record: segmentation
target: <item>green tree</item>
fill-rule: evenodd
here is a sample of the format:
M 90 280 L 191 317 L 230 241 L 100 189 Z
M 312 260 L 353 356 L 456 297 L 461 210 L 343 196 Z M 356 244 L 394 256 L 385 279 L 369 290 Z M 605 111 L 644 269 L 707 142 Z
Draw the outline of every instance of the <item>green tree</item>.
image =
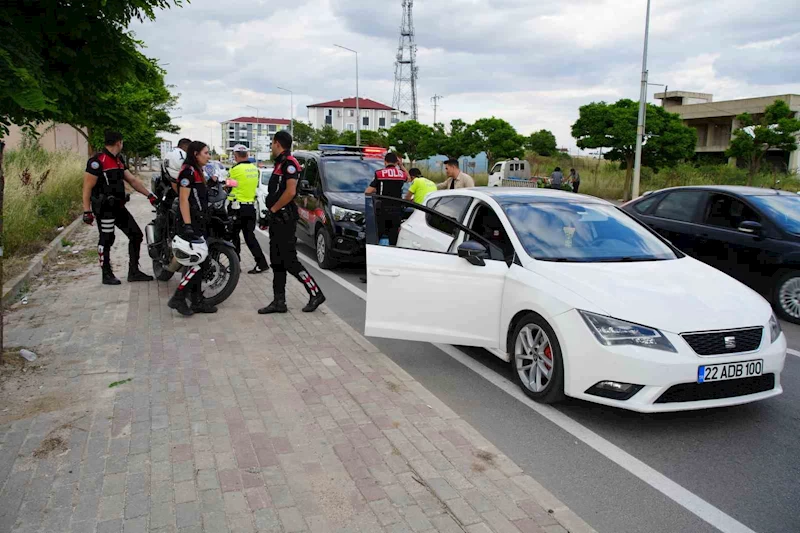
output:
M 379 131 L 365 130 L 361 130 L 361 146 L 373 146 L 387 148 L 389 147 L 388 130 L 384 129 L 377 130 Z
M 523 146 L 524 138 L 516 132 L 512 125 L 502 119 L 493 117 L 480 119 L 473 124 L 469 129 L 474 137 L 474 151 L 479 152 L 485 152 L 489 161 L 490 166 L 500 159 L 522 158 L 524 154 Z
M 557 150 L 557 143 L 554 134 L 548 130 L 543 129 L 533 133 L 526 139 L 526 147 L 541 156 L 548 157 L 554 155 Z
M 340 134 L 330 125 L 326 124 L 323 128 L 315 130 L 314 134 L 313 145 L 316 146 L 320 144 L 336 144 L 339 142 Z
M 768 150 L 774 149 L 792 152 L 798 148 L 796 133 L 800 130 L 800 120 L 794 118 L 794 113 L 785 101 L 777 100 L 767 107 L 762 117 L 757 121 L 748 113 L 744 113 L 736 117 L 741 127 L 733 132 L 733 137 L 730 148 L 726 152 L 726 156 L 744 159 L 748 164 L 749 171 L 748 185 L 752 184 L 752 177 L 759 171 L 764 156 Z
M 580 107 L 578 120 L 572 125 L 572 135 L 577 141 L 577 146 L 582 149 L 609 148 L 608 152 L 604 155 L 606 159 L 623 162 L 626 169 L 624 196 L 626 200 L 630 199 L 634 163 L 639 103 L 628 99 L 622 99 L 613 104 L 602 102 L 591 103 Z M 643 160 L 655 168 L 673 165 L 692 156 L 696 145 L 696 133 L 694 129 L 683 125 L 679 115 L 667 112 L 661 107 L 648 104 L 646 112 L 646 125 L 644 137 Z
M 132 20 L 154 19 L 156 10 L 182 4 L 182 0 L 86 0 L 79 2 L 64 2 L 60 0 L 40 0 L 36 2 L 8 1 L 0 3 L 0 117 L 0 214 L 3 206 L 4 177 L 2 170 L 4 140 L 12 123 L 31 129 L 37 124 L 49 121 L 67 123 L 64 117 L 77 117 L 85 98 L 92 96 L 100 88 L 112 88 L 140 75 L 139 44 L 127 28 Z M 0 321 L 0 354 L 3 347 L 2 321 Z M 0 285 L 2 285 L 2 265 L 0 261 Z M 2 219 L 0 215 L 0 240 L 2 235 Z
M 436 149 L 434 145 L 434 139 L 433 128 L 410 119 L 409 121 L 401 122 L 388 130 L 388 142 L 389 146 L 393 146 L 398 152 L 413 163 L 416 161 L 426 159 L 436 154 Z
M 298 148 L 311 148 L 314 140 L 314 130 L 310 123 L 295 120 L 293 124 L 293 141 Z
M 444 155 L 452 159 L 458 159 L 464 156 L 475 156 L 481 150 L 476 150 L 476 141 L 474 133 L 469 124 L 460 119 L 453 119 L 450 124 L 450 129 L 449 134 L 445 129 L 444 125 L 439 123 L 434 126 L 433 142 L 437 155 Z

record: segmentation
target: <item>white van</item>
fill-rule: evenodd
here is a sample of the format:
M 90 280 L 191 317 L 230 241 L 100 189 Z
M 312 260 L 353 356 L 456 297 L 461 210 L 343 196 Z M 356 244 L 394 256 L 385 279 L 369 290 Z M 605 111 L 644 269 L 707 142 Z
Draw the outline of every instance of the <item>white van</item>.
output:
M 488 186 L 496 186 L 509 185 L 503 183 L 504 180 L 527 181 L 531 180 L 531 168 L 530 163 L 526 160 L 515 159 L 498 162 L 494 165 L 489 173 L 488 182 Z

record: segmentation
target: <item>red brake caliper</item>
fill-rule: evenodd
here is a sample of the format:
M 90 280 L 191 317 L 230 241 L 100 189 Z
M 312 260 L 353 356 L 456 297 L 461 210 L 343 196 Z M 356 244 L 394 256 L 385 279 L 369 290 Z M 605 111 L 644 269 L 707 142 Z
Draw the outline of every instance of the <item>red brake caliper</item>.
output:
M 548 368 L 548 369 L 552 368 L 552 353 L 551 348 L 549 345 L 545 348 L 544 353 L 545 357 L 550 360 L 550 364 L 546 363 L 545 364 Z

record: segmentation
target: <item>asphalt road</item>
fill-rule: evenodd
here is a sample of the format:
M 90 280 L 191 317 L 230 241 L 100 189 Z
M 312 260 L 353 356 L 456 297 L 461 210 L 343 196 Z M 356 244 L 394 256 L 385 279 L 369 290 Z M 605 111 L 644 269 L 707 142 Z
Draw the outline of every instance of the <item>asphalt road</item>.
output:
M 569 423 L 559 424 L 506 393 L 498 383 L 512 378 L 507 365 L 482 349 L 461 348 L 470 367 L 432 344 L 378 339 L 370 339 L 374 344 L 476 428 L 519 465 L 601 533 L 656 533 L 726 531 L 755 531 L 761 533 L 800 533 L 800 357 L 789 354 L 782 378 L 785 394 L 773 399 L 744 406 L 673 414 L 643 415 L 569 399 L 550 411 Z M 320 270 L 310 269 L 328 297 L 329 308 L 359 331 L 363 331 L 365 301 Z M 619 449 L 669 479 L 649 484 L 634 474 L 619 454 L 604 453 L 604 448 L 590 445 L 569 424 L 595 433 L 613 449 Z M 363 267 L 341 267 L 332 272 L 341 280 L 364 292 L 367 286 L 358 280 L 364 273 Z M 697 506 L 691 497 L 669 499 L 670 480 L 707 504 Z M 800 351 L 800 326 L 782 324 L 791 348 Z M 703 520 L 716 515 L 720 530 Z M 312 249 L 299 245 L 300 252 L 313 258 Z M 261 234 L 262 247 L 268 240 Z

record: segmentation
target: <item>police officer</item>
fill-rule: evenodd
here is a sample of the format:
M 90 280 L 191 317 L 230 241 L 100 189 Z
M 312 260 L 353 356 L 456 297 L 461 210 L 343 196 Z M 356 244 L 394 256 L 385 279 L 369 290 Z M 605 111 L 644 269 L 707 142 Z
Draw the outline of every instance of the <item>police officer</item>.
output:
M 190 265 L 167 305 L 186 317 L 196 313 L 217 313 L 217 308 L 204 300 L 201 289 L 202 280 L 208 264 L 208 248 L 205 239 L 206 220 L 208 205 L 208 190 L 202 168 L 209 161 L 210 157 L 207 145 L 199 141 L 194 141 L 189 145 L 183 167 L 178 176 L 179 220 L 182 224 L 178 234 L 173 240 L 173 249 L 182 252 L 184 256 L 190 256 L 197 252 L 196 260 L 189 261 Z M 191 307 L 186 300 L 187 294 L 191 299 Z
M 115 227 L 119 228 L 129 239 L 129 269 L 127 278 L 129 282 L 153 281 L 153 277 L 140 271 L 138 263 L 143 235 L 135 220 L 125 206 L 129 198 L 125 191 L 125 181 L 138 192 L 147 197 L 151 204 L 156 205 L 160 202 L 157 197 L 143 186 L 141 182 L 132 175 L 120 153 L 123 147 L 123 138 L 119 132 L 105 131 L 105 149 L 88 160 L 83 185 L 83 221 L 90 226 L 97 217 L 99 233 L 98 252 L 102 273 L 102 283 L 108 285 L 120 285 L 121 281 L 114 276 L 110 260 L 111 247 L 115 241 Z
M 262 214 L 261 228 L 268 224 L 270 241 L 270 259 L 274 273 L 273 284 L 274 300 L 268 306 L 259 310 L 258 314 L 287 313 L 285 287 L 288 272 L 301 282 L 309 295 L 309 302 L 301 311 L 306 312 L 313 312 L 327 299 L 312 277 L 299 262 L 296 251 L 296 228 L 298 213 L 294 201 L 301 166 L 291 154 L 292 137 L 286 130 L 276 132 L 272 144 L 272 153 L 275 158 L 274 170 L 268 185 L 268 194 L 266 200 L 266 208 Z
M 402 163 L 396 154 L 390 152 L 385 155 L 385 168 L 376 171 L 374 178 L 365 191 L 366 195 L 376 194 L 401 199 L 403 186 L 407 180 L 408 175 Z M 397 242 L 403 208 L 399 203 L 382 202 L 376 205 L 376 214 L 379 237 L 388 236 L 390 246 L 394 246 Z
M 230 178 L 238 183 L 231 191 L 229 195 L 229 212 L 233 221 L 233 243 L 239 255 L 241 248 L 239 233 L 243 233 L 244 239 L 256 262 L 255 267 L 247 273 L 252 274 L 259 274 L 269 270 L 269 266 L 254 233 L 257 220 L 257 214 L 255 204 L 257 187 L 259 182 L 259 170 L 248 158 L 248 148 L 238 143 L 233 149 L 235 163 L 230 172 Z

